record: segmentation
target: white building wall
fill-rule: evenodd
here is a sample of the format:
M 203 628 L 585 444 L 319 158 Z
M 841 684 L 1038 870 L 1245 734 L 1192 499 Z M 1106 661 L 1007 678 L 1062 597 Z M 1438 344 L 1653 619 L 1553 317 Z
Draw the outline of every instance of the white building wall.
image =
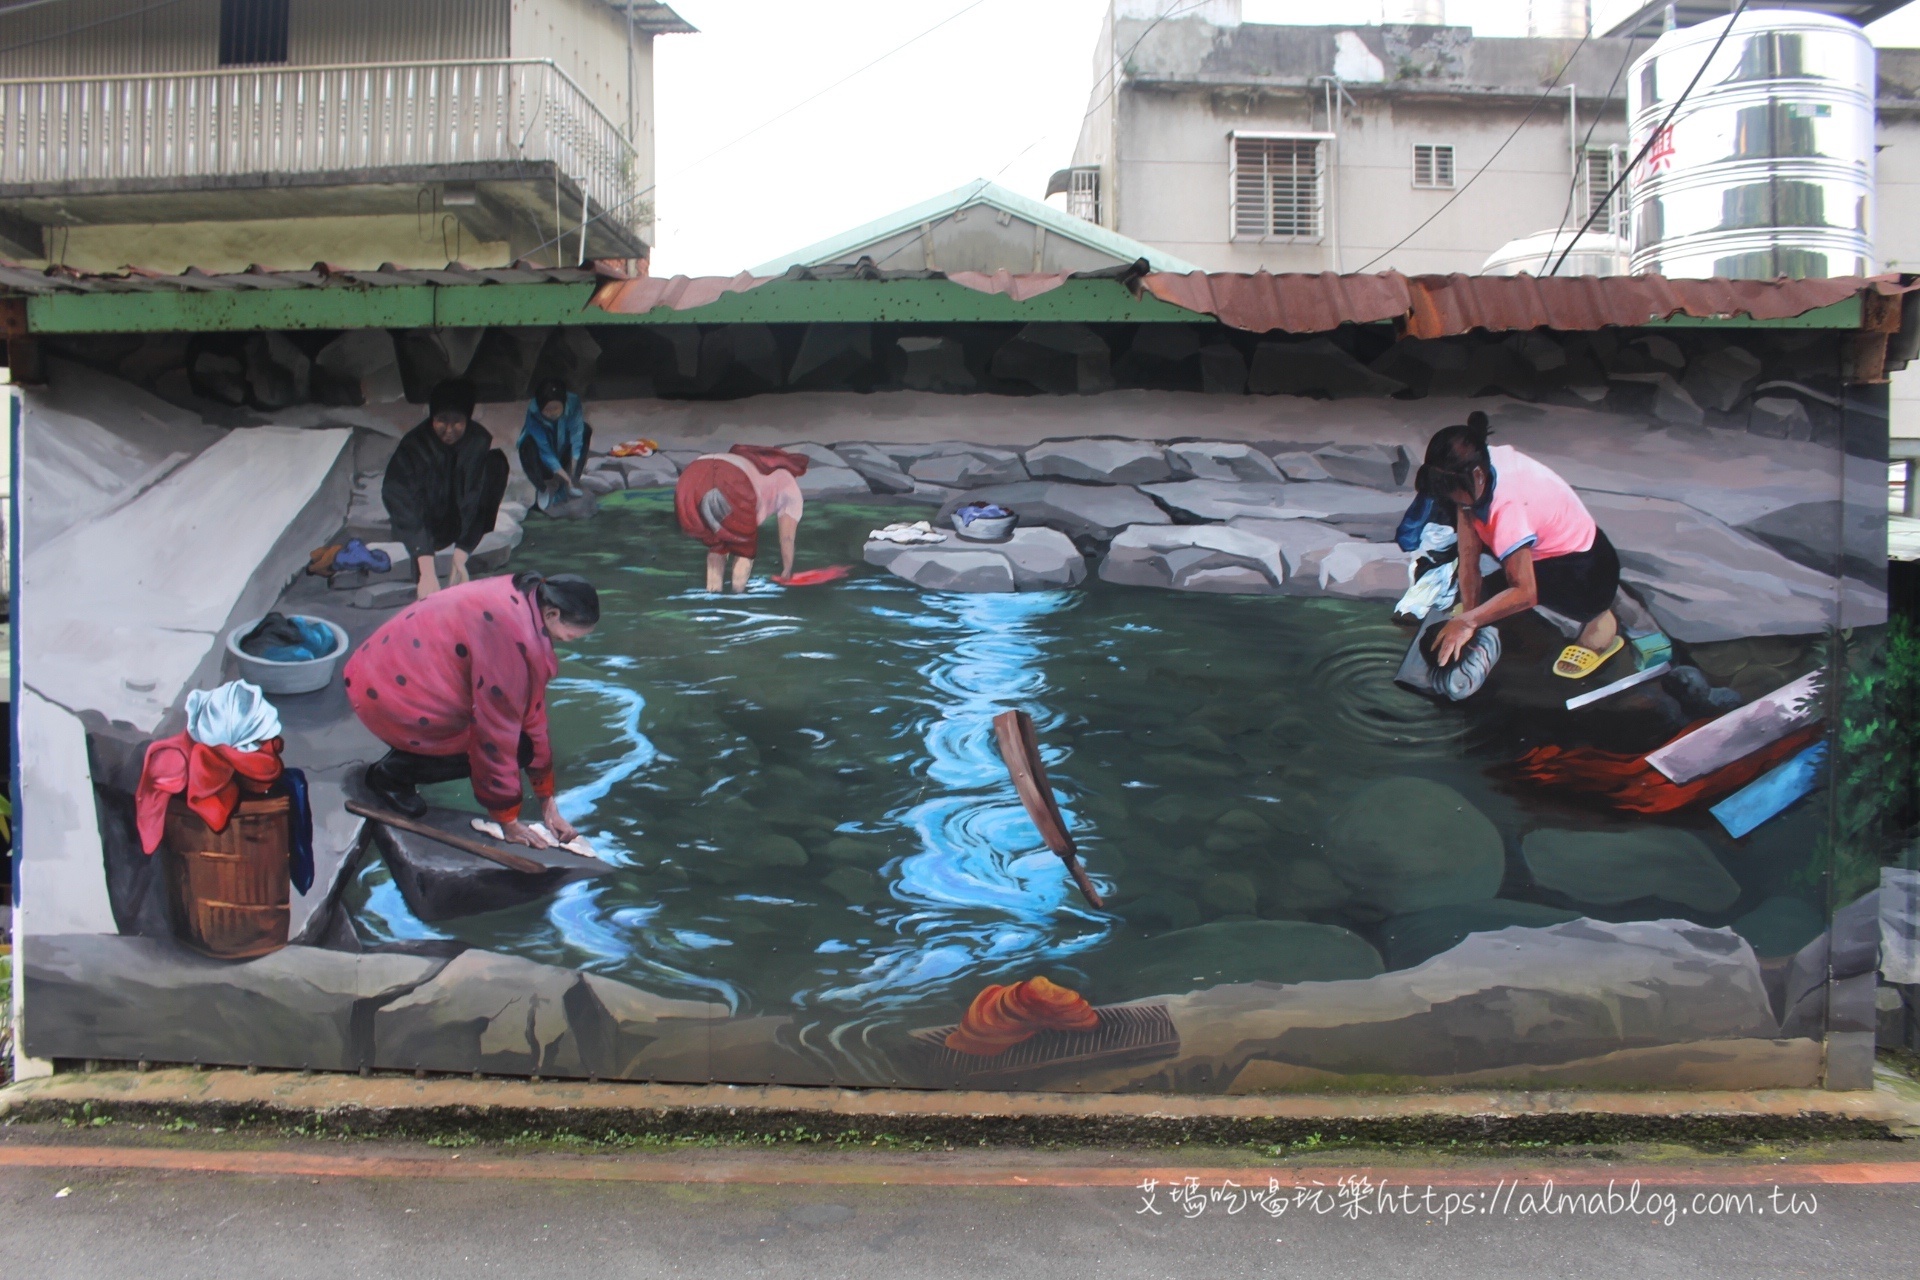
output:
M 1876 249 L 1883 270 L 1920 274 L 1920 118 L 1905 116 L 1882 116 L 1877 127 L 1876 192 Z M 1890 375 L 1891 410 L 1890 429 L 1894 437 L 1920 438 L 1920 362 Z
M 49 78 L 206 70 L 218 66 L 219 0 L 183 0 L 156 10 L 151 0 L 66 0 L 40 6 L 0 17 L 0 78 Z
M 636 150 L 636 176 L 641 190 L 654 185 L 653 37 L 642 31 L 633 32 L 631 45 L 626 17 L 601 0 L 510 0 L 510 44 L 512 57 L 551 59 L 589 95 L 605 115 L 631 137 Z M 638 203 L 645 205 L 635 222 L 643 240 L 654 240 L 651 192 Z M 633 88 L 631 107 L 628 89 L 630 71 Z
M 1281 271 L 1358 270 L 1439 210 L 1457 190 L 1416 189 L 1412 184 L 1412 147 L 1417 143 L 1454 145 L 1459 185 L 1488 165 L 1474 186 L 1406 244 L 1370 268 L 1422 272 L 1477 271 L 1488 255 L 1510 239 L 1562 224 L 1572 177 L 1572 149 L 1565 103 L 1539 113 L 1504 150 L 1500 148 L 1526 113 L 1523 103 L 1464 103 L 1442 98 L 1408 100 L 1350 87 L 1359 104 L 1343 111 L 1329 169 L 1330 233 L 1320 244 L 1235 242 L 1230 239 L 1230 132 L 1329 132 L 1322 95 L 1269 96 L 1250 104 L 1243 95 L 1200 89 L 1124 88 L 1121 94 L 1117 230 L 1217 271 Z M 1624 123 L 1604 121 L 1591 140 L 1595 147 L 1624 141 Z M 1585 216 L 1580 195 L 1575 194 L 1573 222 Z
M 289 65 L 302 66 L 350 63 L 490 59 L 508 56 L 508 0 L 291 0 L 289 18 Z

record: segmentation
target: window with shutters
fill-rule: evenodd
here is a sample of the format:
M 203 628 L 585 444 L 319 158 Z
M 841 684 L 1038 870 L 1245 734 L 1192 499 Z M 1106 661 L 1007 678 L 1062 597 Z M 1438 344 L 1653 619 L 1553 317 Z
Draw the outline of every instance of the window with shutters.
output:
M 239 66 L 288 63 L 289 0 L 220 0 L 219 61 L 222 66 Z
M 1232 138 L 1231 191 L 1233 240 L 1311 242 L 1320 240 L 1324 234 L 1326 135 L 1235 134 Z
M 1413 186 L 1417 188 L 1452 188 L 1455 184 L 1455 148 L 1449 144 L 1416 144 L 1413 149 Z

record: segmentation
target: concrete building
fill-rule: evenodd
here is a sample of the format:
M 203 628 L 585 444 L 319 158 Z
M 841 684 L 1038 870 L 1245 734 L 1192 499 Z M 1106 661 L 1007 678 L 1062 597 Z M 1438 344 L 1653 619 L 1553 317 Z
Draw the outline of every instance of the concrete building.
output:
M 337 265 L 501 265 L 531 254 L 541 262 L 646 258 L 652 237 L 654 37 L 694 29 L 658 0 L 177 0 L 162 7 L 136 0 L 26 0 L 0 8 L 0 253 L 19 260 L 106 271 L 130 264 L 161 270 Z
M 1603 201 L 1626 161 L 1625 73 L 1663 28 L 1666 5 L 1595 2 L 1592 37 L 1581 43 L 1584 3 L 1532 0 L 1534 38 L 1480 38 L 1467 27 L 1432 24 L 1319 27 L 1244 23 L 1239 0 L 1170 7 L 1167 0 L 1113 0 L 1095 50 L 1090 101 L 1072 163 L 1051 184 L 1099 224 L 1214 270 L 1477 272 L 1507 243 L 1547 230 L 1576 227 Z M 1879 54 L 1877 249 L 1882 270 L 1920 269 L 1920 49 L 1881 49 Z M 1920 436 L 1920 389 L 1903 373 L 1894 386 L 1895 434 Z M 1866 22 L 1902 5 L 1834 2 L 1804 5 Z M 1624 191 L 1593 222 L 1595 232 L 1624 234 Z M 1389 16 L 1442 17 L 1443 3 L 1389 3 Z M 1702 2 L 1678 17 L 1698 21 L 1727 11 Z

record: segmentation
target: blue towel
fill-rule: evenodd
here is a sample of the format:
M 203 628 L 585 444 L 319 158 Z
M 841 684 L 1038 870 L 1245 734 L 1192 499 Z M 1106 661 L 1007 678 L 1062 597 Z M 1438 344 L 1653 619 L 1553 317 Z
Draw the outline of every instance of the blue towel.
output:
M 283 771 L 281 778 L 293 802 L 290 827 L 291 841 L 290 875 L 293 886 L 303 895 L 310 890 L 314 877 L 313 834 L 312 812 L 308 785 L 303 770 L 288 768 Z
M 532 439 L 543 465 L 553 474 L 559 476 L 570 475 L 569 467 L 583 458 L 585 443 L 585 426 L 582 403 L 578 394 L 568 393 L 565 408 L 558 423 L 545 418 L 537 401 L 529 402 L 518 444 Z M 563 465 L 563 453 L 568 461 Z
M 350 539 L 337 554 L 333 562 L 333 567 L 336 571 L 366 569 L 379 573 L 387 573 L 391 568 L 391 558 L 387 552 L 368 547 L 361 539 Z
M 1712 807 L 1710 811 L 1732 837 L 1741 838 L 1779 814 L 1813 791 L 1817 784 L 1828 753 L 1828 744 L 1823 740 L 1812 745 Z
M 302 643 L 295 645 L 281 645 L 265 649 L 253 655 L 274 662 L 293 662 L 308 661 L 332 655 L 336 647 L 336 635 L 325 623 L 303 617 L 294 617 L 289 620 L 302 636 Z

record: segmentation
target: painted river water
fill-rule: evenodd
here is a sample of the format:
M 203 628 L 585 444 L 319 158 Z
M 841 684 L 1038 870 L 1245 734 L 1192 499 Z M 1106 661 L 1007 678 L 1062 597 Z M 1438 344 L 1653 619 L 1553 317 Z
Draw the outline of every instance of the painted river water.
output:
M 736 1012 L 798 1013 L 838 1035 L 873 1020 L 910 1026 L 953 1020 L 984 983 L 1044 974 L 1105 1002 L 1265 972 L 1223 932 L 1200 973 L 1188 951 L 1171 961 L 1158 940 L 1205 923 L 1308 920 L 1352 930 L 1398 967 L 1427 957 L 1479 909 L 1410 927 L 1353 886 L 1329 831 L 1356 794 L 1399 778 L 1443 784 L 1493 823 L 1506 850 L 1500 898 L 1539 923 L 1580 913 L 1615 919 L 1684 915 L 1717 926 L 1765 909 L 1791 915 L 1820 815 L 1807 805 L 1736 845 L 1700 814 L 1665 821 L 1699 841 L 1740 886 L 1737 900 L 1703 911 L 1682 884 L 1671 898 L 1581 903 L 1535 885 L 1521 856 L 1523 836 L 1540 827 L 1625 831 L 1629 823 L 1573 800 L 1518 791 L 1493 775 L 1522 748 L 1559 733 L 1645 751 L 1664 730 L 1633 703 L 1579 720 L 1540 714 L 1540 699 L 1568 693 L 1515 678 L 1464 706 L 1437 706 L 1390 684 L 1409 637 L 1381 602 L 1199 595 L 1109 586 L 1015 596 L 926 593 L 858 561 L 865 532 L 902 509 L 813 504 L 801 534 L 801 564 L 854 563 L 853 576 L 837 585 L 712 597 L 698 589 L 702 550 L 676 531 L 667 494 L 632 493 L 611 499 L 590 523 L 531 523 L 518 565 L 588 575 L 602 590 L 603 623 L 587 641 L 565 648 L 550 702 L 563 808 L 618 869 L 531 905 L 429 926 L 411 916 L 378 858 L 369 858 L 349 896 L 368 942 L 440 936 L 609 975 L 662 993 L 703 996 Z M 992 715 L 1013 706 L 1033 714 L 1059 799 L 1109 911 L 1084 904 L 1023 812 L 992 739 Z M 472 808 L 463 784 L 436 789 L 436 802 Z M 1365 976 L 1308 960 L 1301 976 Z M 1403 835 L 1416 856 L 1430 841 L 1416 822 Z M 1534 662 L 1521 636 L 1502 668 Z

